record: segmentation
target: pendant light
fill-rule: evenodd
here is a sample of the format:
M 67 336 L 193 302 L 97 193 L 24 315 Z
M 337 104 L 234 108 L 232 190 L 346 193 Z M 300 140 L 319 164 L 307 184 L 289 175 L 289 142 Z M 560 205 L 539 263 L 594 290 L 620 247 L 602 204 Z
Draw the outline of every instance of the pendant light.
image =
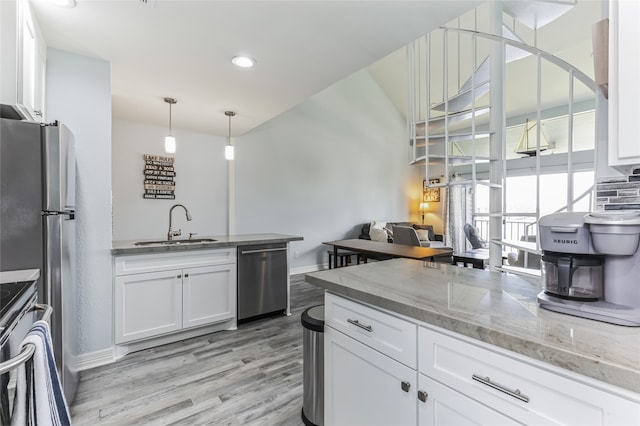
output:
M 173 98 L 164 98 L 164 101 L 169 104 L 169 134 L 165 138 L 165 152 L 171 154 L 176 153 L 176 140 L 172 133 L 172 105 L 178 102 Z
M 235 116 L 236 114 L 235 112 L 231 111 L 225 111 L 225 115 L 229 117 L 228 137 L 227 144 L 225 148 L 225 159 L 228 160 L 234 160 L 234 148 L 231 144 L 231 117 Z

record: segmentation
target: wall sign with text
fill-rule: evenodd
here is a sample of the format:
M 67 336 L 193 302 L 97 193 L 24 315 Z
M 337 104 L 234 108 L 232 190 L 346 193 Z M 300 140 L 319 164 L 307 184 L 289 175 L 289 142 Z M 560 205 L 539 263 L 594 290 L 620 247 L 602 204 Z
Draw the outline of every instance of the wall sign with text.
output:
M 144 190 L 143 199 L 175 199 L 175 180 L 174 157 L 167 157 L 155 155 L 144 154 Z
M 436 178 L 437 179 L 431 179 L 427 180 L 423 180 L 423 202 L 440 202 L 440 187 L 434 187 L 431 185 L 436 185 L 440 183 L 440 180 Z

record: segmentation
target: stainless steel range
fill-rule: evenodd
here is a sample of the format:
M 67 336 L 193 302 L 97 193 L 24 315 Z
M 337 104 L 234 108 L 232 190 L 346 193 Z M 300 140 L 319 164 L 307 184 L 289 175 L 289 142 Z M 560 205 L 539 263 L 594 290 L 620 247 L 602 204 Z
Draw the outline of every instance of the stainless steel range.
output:
M 22 342 L 30 330 L 38 315 L 35 309 L 37 296 L 36 283 L 40 273 L 36 270 L 25 274 L 0 272 L 0 424 L 10 424 L 10 398 L 9 383 L 11 379 L 11 373 L 17 365 L 21 363 L 18 356 L 21 352 L 21 346 Z M 28 281 L 14 281 L 13 275 L 19 280 L 29 277 Z
M 0 343 L 2 343 L 4 337 L 11 332 L 12 327 L 19 318 L 25 308 L 34 304 L 36 296 L 36 291 L 35 282 L 13 282 L 9 283 L 0 283 L 0 337 Z M 0 359 L 1 362 L 7 359 Z

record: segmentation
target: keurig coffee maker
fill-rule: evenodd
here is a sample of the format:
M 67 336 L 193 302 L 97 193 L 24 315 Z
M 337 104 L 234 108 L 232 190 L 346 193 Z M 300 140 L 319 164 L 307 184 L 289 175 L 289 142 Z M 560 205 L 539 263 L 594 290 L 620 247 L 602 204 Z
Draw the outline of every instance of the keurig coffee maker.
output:
M 640 253 L 638 249 L 640 238 L 640 211 L 622 212 L 581 213 L 573 212 L 557 213 L 542 217 L 539 222 L 539 235 L 542 252 L 542 291 L 538 296 L 538 302 L 543 308 L 572 315 L 628 326 L 640 326 Z

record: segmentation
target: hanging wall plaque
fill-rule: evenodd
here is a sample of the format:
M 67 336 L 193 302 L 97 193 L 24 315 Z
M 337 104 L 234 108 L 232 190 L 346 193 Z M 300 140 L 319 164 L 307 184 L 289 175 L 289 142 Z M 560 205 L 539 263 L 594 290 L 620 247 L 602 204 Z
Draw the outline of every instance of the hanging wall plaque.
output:
M 439 184 L 440 180 L 438 179 L 429 179 L 428 184 L 426 178 L 423 182 L 423 202 L 440 202 L 440 187 L 432 187 L 432 185 Z
M 145 154 L 144 157 L 144 191 L 143 198 L 148 199 L 175 199 L 175 182 L 174 157 L 167 157 Z

